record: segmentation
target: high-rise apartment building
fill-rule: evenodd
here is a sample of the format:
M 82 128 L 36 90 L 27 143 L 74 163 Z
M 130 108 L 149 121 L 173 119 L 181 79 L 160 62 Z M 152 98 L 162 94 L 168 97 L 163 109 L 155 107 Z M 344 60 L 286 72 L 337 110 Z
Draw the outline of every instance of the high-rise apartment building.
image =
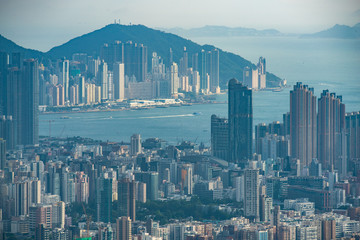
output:
M 65 96 L 65 100 L 66 102 L 69 98 L 69 77 L 70 79 L 69 71 L 70 65 L 69 60 L 63 60 L 59 62 L 59 69 L 60 83 L 64 88 Z
M 129 77 L 129 78 L 133 76 L 135 77 L 137 82 L 143 82 L 146 80 L 147 66 L 147 47 L 141 44 L 139 44 L 133 43 L 130 41 L 124 44 L 124 59 L 123 61 L 125 69 L 125 75 Z
M 134 156 L 141 153 L 142 151 L 141 139 L 140 134 L 134 134 L 131 136 L 130 143 L 130 155 Z
M 115 41 L 114 43 L 110 44 L 104 44 L 100 49 L 100 58 L 106 62 L 109 67 L 109 70 L 113 70 L 113 64 L 117 62 L 123 62 L 124 58 L 124 45 L 123 43 L 119 41 Z
M 245 217 L 246 217 L 253 220 L 259 220 L 259 203 L 260 199 L 259 188 L 259 170 L 257 169 L 246 169 L 244 172 L 244 180 L 245 198 L 244 205 Z
M 346 149 L 348 162 L 352 167 L 360 158 L 360 112 L 353 112 L 351 113 L 347 113 L 345 118 L 346 124 L 346 137 L 347 147 Z M 352 171 L 356 171 L 358 169 L 352 169 Z
M 231 79 L 229 82 L 228 101 L 229 141 L 229 159 L 231 162 L 238 163 L 242 167 L 244 167 L 247 161 L 252 158 L 252 133 L 253 119 L 252 96 L 252 91 L 242 84 L 235 79 Z
M 130 217 L 127 217 L 123 216 L 116 219 L 116 240 L 131 240 L 132 238 L 131 221 Z
M 177 64 L 173 62 L 171 66 L 170 73 L 170 94 L 176 94 L 178 93 L 179 85 L 178 65 Z
M 2 138 L 0 138 L 0 169 L 3 170 L 5 169 L 6 165 L 6 141 Z
M 38 61 L 34 59 L 29 59 L 24 61 L 23 65 L 24 67 L 21 88 L 22 95 L 21 96 L 21 122 L 20 120 L 21 128 L 21 144 L 26 145 L 33 145 L 38 143 L 39 131 L 39 91 L 38 93 L 39 87 L 38 65 Z
M 50 205 L 33 205 L 35 206 L 31 206 L 29 210 L 29 228 L 33 230 L 39 225 L 37 224 L 44 224 L 44 227 L 47 228 L 52 228 L 52 206 Z
M 212 115 L 211 118 L 211 147 L 212 155 L 221 159 L 228 160 L 229 146 L 228 142 L 229 140 L 229 136 L 228 121 L 226 118 L 222 118 L 215 116 L 217 115 Z
M 131 221 L 136 221 L 136 204 L 135 206 L 136 198 L 136 188 L 135 181 L 131 181 L 127 178 L 123 179 L 118 182 L 118 205 L 119 215 L 121 216 L 125 216 L 130 217 Z
M 108 72 L 108 66 L 106 62 L 102 61 L 100 65 L 99 66 L 99 72 L 98 77 L 99 75 L 98 83 L 101 87 L 101 99 L 102 101 L 106 101 L 108 98 L 109 89 Z
M 113 83 L 114 87 L 113 92 L 113 97 L 115 101 L 122 100 L 125 98 L 125 79 L 124 64 L 119 62 L 115 62 L 113 65 Z
M 342 102 L 341 97 L 335 95 L 335 93 L 331 93 L 327 90 L 324 90 L 321 95 L 318 101 L 318 111 L 317 128 L 318 132 L 317 141 L 318 142 L 317 151 L 318 159 L 322 165 L 323 169 L 331 171 L 335 169 L 340 171 L 341 173 L 346 174 L 346 146 L 345 142 L 346 138 L 345 131 L 345 106 Z
M 311 162 L 313 158 L 317 157 L 317 148 L 316 150 L 317 140 L 316 97 L 314 94 L 314 90 L 306 85 L 304 85 L 299 81 L 290 92 L 290 131 L 291 157 L 300 160 L 301 167 L 308 166 Z
M 113 179 L 109 178 L 99 177 L 97 183 L 97 202 L 96 200 L 97 208 L 97 221 L 101 221 L 106 223 L 110 222 L 111 218 L 111 213 L 112 193 L 112 180 Z

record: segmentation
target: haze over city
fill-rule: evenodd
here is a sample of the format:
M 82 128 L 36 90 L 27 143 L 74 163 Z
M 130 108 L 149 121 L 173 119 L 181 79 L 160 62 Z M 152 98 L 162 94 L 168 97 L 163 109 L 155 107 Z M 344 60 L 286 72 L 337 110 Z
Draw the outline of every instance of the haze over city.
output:
M 52 0 L 0 0 L 0 240 L 268 240 L 360 240 L 360 1 L 304 0 L 204 1 L 128 0 L 120 1 Z

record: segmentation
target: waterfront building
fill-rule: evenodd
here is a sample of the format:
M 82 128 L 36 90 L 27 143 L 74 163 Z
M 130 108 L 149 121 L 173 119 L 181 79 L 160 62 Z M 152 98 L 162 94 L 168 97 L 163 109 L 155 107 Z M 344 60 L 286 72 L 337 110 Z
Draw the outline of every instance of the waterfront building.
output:
M 114 94 L 114 100 L 117 101 L 122 101 L 125 97 L 125 79 L 124 64 L 119 62 L 115 62 L 113 65 L 113 72 Z
M 125 69 L 125 75 L 129 77 L 129 78 L 133 76 L 135 77 L 137 82 L 142 82 L 146 81 L 147 67 L 147 47 L 141 44 L 132 43 L 130 40 L 129 42 L 125 43 L 124 46 L 124 57 L 123 61 Z
M 99 74 L 98 85 L 101 86 L 101 100 L 104 101 L 108 100 L 109 87 L 108 74 L 108 66 L 106 62 L 102 61 L 100 65 L 99 66 Z
M 69 98 L 69 81 L 70 77 L 69 72 L 70 63 L 69 60 L 63 60 L 59 62 L 59 69 L 60 83 L 64 88 L 65 97 L 65 101 L 67 101 Z
M 178 93 L 179 85 L 178 67 L 178 66 L 174 61 L 171 66 L 170 79 L 170 93 L 171 95 L 176 94 Z

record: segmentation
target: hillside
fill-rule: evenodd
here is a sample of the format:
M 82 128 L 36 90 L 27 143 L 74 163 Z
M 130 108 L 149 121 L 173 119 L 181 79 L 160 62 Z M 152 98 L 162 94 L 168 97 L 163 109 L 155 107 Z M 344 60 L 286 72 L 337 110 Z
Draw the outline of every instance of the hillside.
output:
M 9 53 L 18 52 L 22 53 L 25 58 L 32 58 L 30 57 L 37 58 L 42 58 L 44 55 L 45 54 L 41 52 L 36 50 L 28 49 L 22 47 L 18 45 L 17 44 L 1 35 L 0 36 L 0 51 L 4 51 Z
M 302 35 L 302 37 L 309 38 L 332 38 L 351 39 L 355 39 L 360 38 L 360 22 L 352 27 L 345 25 L 341 25 L 337 24 L 332 27 L 332 28 L 312 34 L 308 34 Z
M 185 46 L 190 56 L 195 53 L 199 52 L 203 49 L 207 51 L 216 47 L 208 45 L 202 46 L 191 41 L 170 33 L 152 29 L 142 25 L 129 25 L 111 24 L 100 29 L 73 39 L 62 45 L 53 48 L 46 54 L 53 59 L 61 58 L 62 57 L 71 58 L 73 53 L 86 53 L 90 55 L 96 56 L 99 54 L 100 48 L 104 43 L 111 43 L 115 41 L 120 41 L 124 42 L 131 41 L 144 44 L 148 47 L 149 64 L 150 63 L 151 52 L 156 52 L 163 58 L 165 62 L 168 62 L 169 49 L 172 48 L 174 61 L 179 62 L 179 60 L 182 56 L 183 47 Z M 252 63 L 242 57 L 219 49 L 220 53 L 220 84 L 223 89 L 226 85 L 228 80 L 234 77 L 242 80 L 242 69 L 247 66 L 254 66 Z M 278 86 L 280 82 L 280 78 L 272 74 L 268 73 L 268 87 Z

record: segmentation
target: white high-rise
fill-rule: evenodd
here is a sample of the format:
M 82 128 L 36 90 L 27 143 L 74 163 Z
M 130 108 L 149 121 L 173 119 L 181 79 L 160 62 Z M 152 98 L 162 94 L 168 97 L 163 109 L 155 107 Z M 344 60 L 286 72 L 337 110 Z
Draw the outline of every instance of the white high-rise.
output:
M 171 67 L 170 80 L 170 95 L 178 93 L 179 83 L 178 69 L 178 65 L 177 64 L 173 62 Z
M 124 99 L 125 97 L 124 89 L 125 87 L 125 78 L 124 65 L 123 63 L 116 62 L 113 66 L 113 77 L 114 89 L 113 91 L 114 95 L 114 99 L 115 101 L 120 100 L 120 101 Z

